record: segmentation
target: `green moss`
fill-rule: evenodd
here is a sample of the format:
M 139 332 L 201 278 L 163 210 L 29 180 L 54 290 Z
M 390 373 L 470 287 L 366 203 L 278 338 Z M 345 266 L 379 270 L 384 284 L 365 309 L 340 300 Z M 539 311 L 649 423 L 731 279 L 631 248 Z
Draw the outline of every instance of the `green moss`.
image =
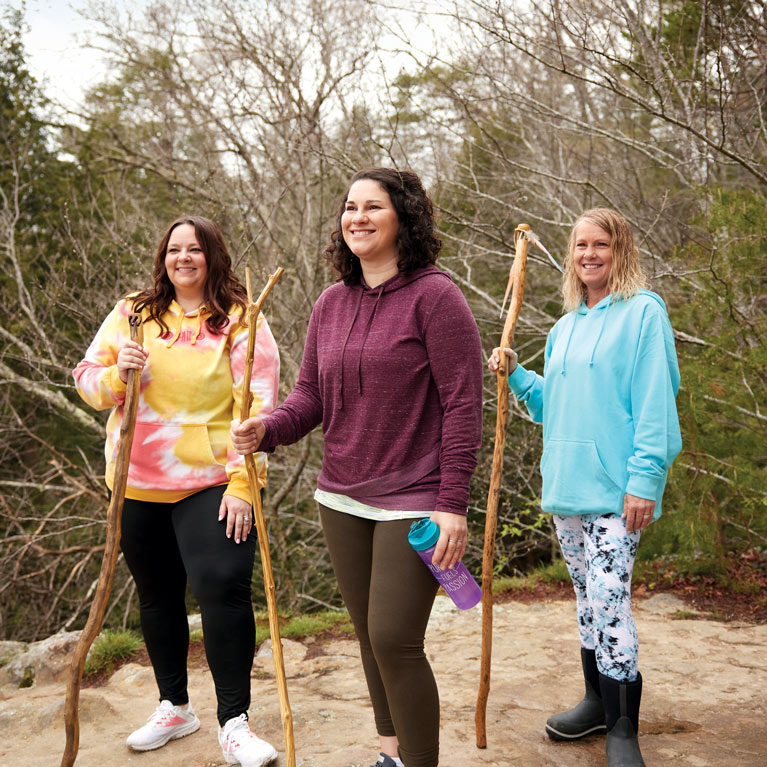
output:
M 700 614 L 694 611 L 682 609 L 675 612 L 672 616 L 673 620 L 693 620 L 701 618 Z
M 35 682 L 35 676 L 34 667 L 28 666 L 24 668 L 24 673 L 22 679 L 19 684 L 19 688 L 29 688 L 34 686 Z

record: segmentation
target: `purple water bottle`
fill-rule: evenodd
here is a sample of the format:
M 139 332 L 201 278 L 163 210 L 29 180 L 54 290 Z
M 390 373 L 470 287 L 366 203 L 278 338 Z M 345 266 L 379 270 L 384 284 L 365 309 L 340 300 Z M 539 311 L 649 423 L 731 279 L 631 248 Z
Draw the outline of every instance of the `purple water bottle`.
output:
M 481 589 L 462 562 L 455 565 L 453 569 L 440 570 L 439 566 L 432 564 L 432 560 L 440 532 L 438 525 L 427 517 L 412 523 L 408 536 L 408 541 L 458 608 L 466 610 L 474 606 L 481 600 L 482 594 Z

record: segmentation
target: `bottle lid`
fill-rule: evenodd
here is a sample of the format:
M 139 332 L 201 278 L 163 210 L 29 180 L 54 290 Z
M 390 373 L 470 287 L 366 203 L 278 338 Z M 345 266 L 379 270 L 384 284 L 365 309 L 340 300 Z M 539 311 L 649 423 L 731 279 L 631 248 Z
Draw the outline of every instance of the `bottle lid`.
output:
M 427 549 L 436 544 L 440 535 L 440 530 L 437 524 L 428 518 L 423 518 L 412 523 L 408 536 L 408 541 L 415 550 L 419 551 Z

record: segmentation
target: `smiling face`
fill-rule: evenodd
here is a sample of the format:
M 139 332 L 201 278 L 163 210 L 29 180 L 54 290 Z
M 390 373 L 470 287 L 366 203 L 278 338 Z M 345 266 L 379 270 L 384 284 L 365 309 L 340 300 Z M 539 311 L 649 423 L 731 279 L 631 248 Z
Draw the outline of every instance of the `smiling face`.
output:
M 586 288 L 587 294 L 586 303 L 590 308 L 609 294 L 609 280 L 613 262 L 612 243 L 611 235 L 603 229 L 587 220 L 579 222 L 574 234 L 573 263 L 576 276 Z
M 398 217 L 389 195 L 381 185 L 371 179 L 360 179 L 352 184 L 348 193 L 344 211 L 341 217 L 341 228 L 344 240 L 349 248 L 360 260 L 366 279 L 369 284 L 368 272 L 373 271 L 378 274 L 391 272 L 390 276 L 396 273 L 398 257 L 397 238 L 399 227 Z
M 172 229 L 165 254 L 165 269 L 174 288 L 177 301 L 183 306 L 194 304 L 198 305 L 204 301 L 204 289 L 208 271 L 206 257 L 198 241 L 195 229 L 191 224 L 182 224 Z

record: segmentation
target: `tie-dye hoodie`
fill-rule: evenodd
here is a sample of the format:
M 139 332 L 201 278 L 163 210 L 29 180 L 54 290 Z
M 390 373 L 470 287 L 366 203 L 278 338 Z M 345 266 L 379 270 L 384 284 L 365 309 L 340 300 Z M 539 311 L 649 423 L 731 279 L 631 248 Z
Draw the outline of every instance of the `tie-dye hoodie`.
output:
M 239 324 L 239 309 L 232 312 L 220 335 L 212 333 L 204 322 L 208 314 L 204 307 L 186 315 L 174 300 L 163 318 L 171 331 L 161 336 L 158 323 L 145 319 L 143 344 L 149 355 L 141 377 L 141 388 L 126 496 L 133 499 L 157 502 L 175 502 L 199 490 L 229 482 L 225 493 L 250 501 L 250 491 L 243 458 L 234 451 L 228 437 L 231 418 L 240 416 L 240 395 L 247 345 L 248 329 Z M 84 357 L 73 372 L 78 393 L 89 405 L 100 410 L 112 408 L 106 427 L 106 483 L 112 489 L 117 445 L 127 385 L 119 377 L 116 361 L 120 347 L 130 338 L 128 317 L 132 309 L 130 299 L 122 299 L 104 321 Z M 279 358 L 276 344 L 264 316 L 259 316 L 251 388 L 254 397 L 250 415 L 268 415 L 275 406 L 279 376 Z M 266 475 L 265 455 L 256 455 L 262 485 Z

